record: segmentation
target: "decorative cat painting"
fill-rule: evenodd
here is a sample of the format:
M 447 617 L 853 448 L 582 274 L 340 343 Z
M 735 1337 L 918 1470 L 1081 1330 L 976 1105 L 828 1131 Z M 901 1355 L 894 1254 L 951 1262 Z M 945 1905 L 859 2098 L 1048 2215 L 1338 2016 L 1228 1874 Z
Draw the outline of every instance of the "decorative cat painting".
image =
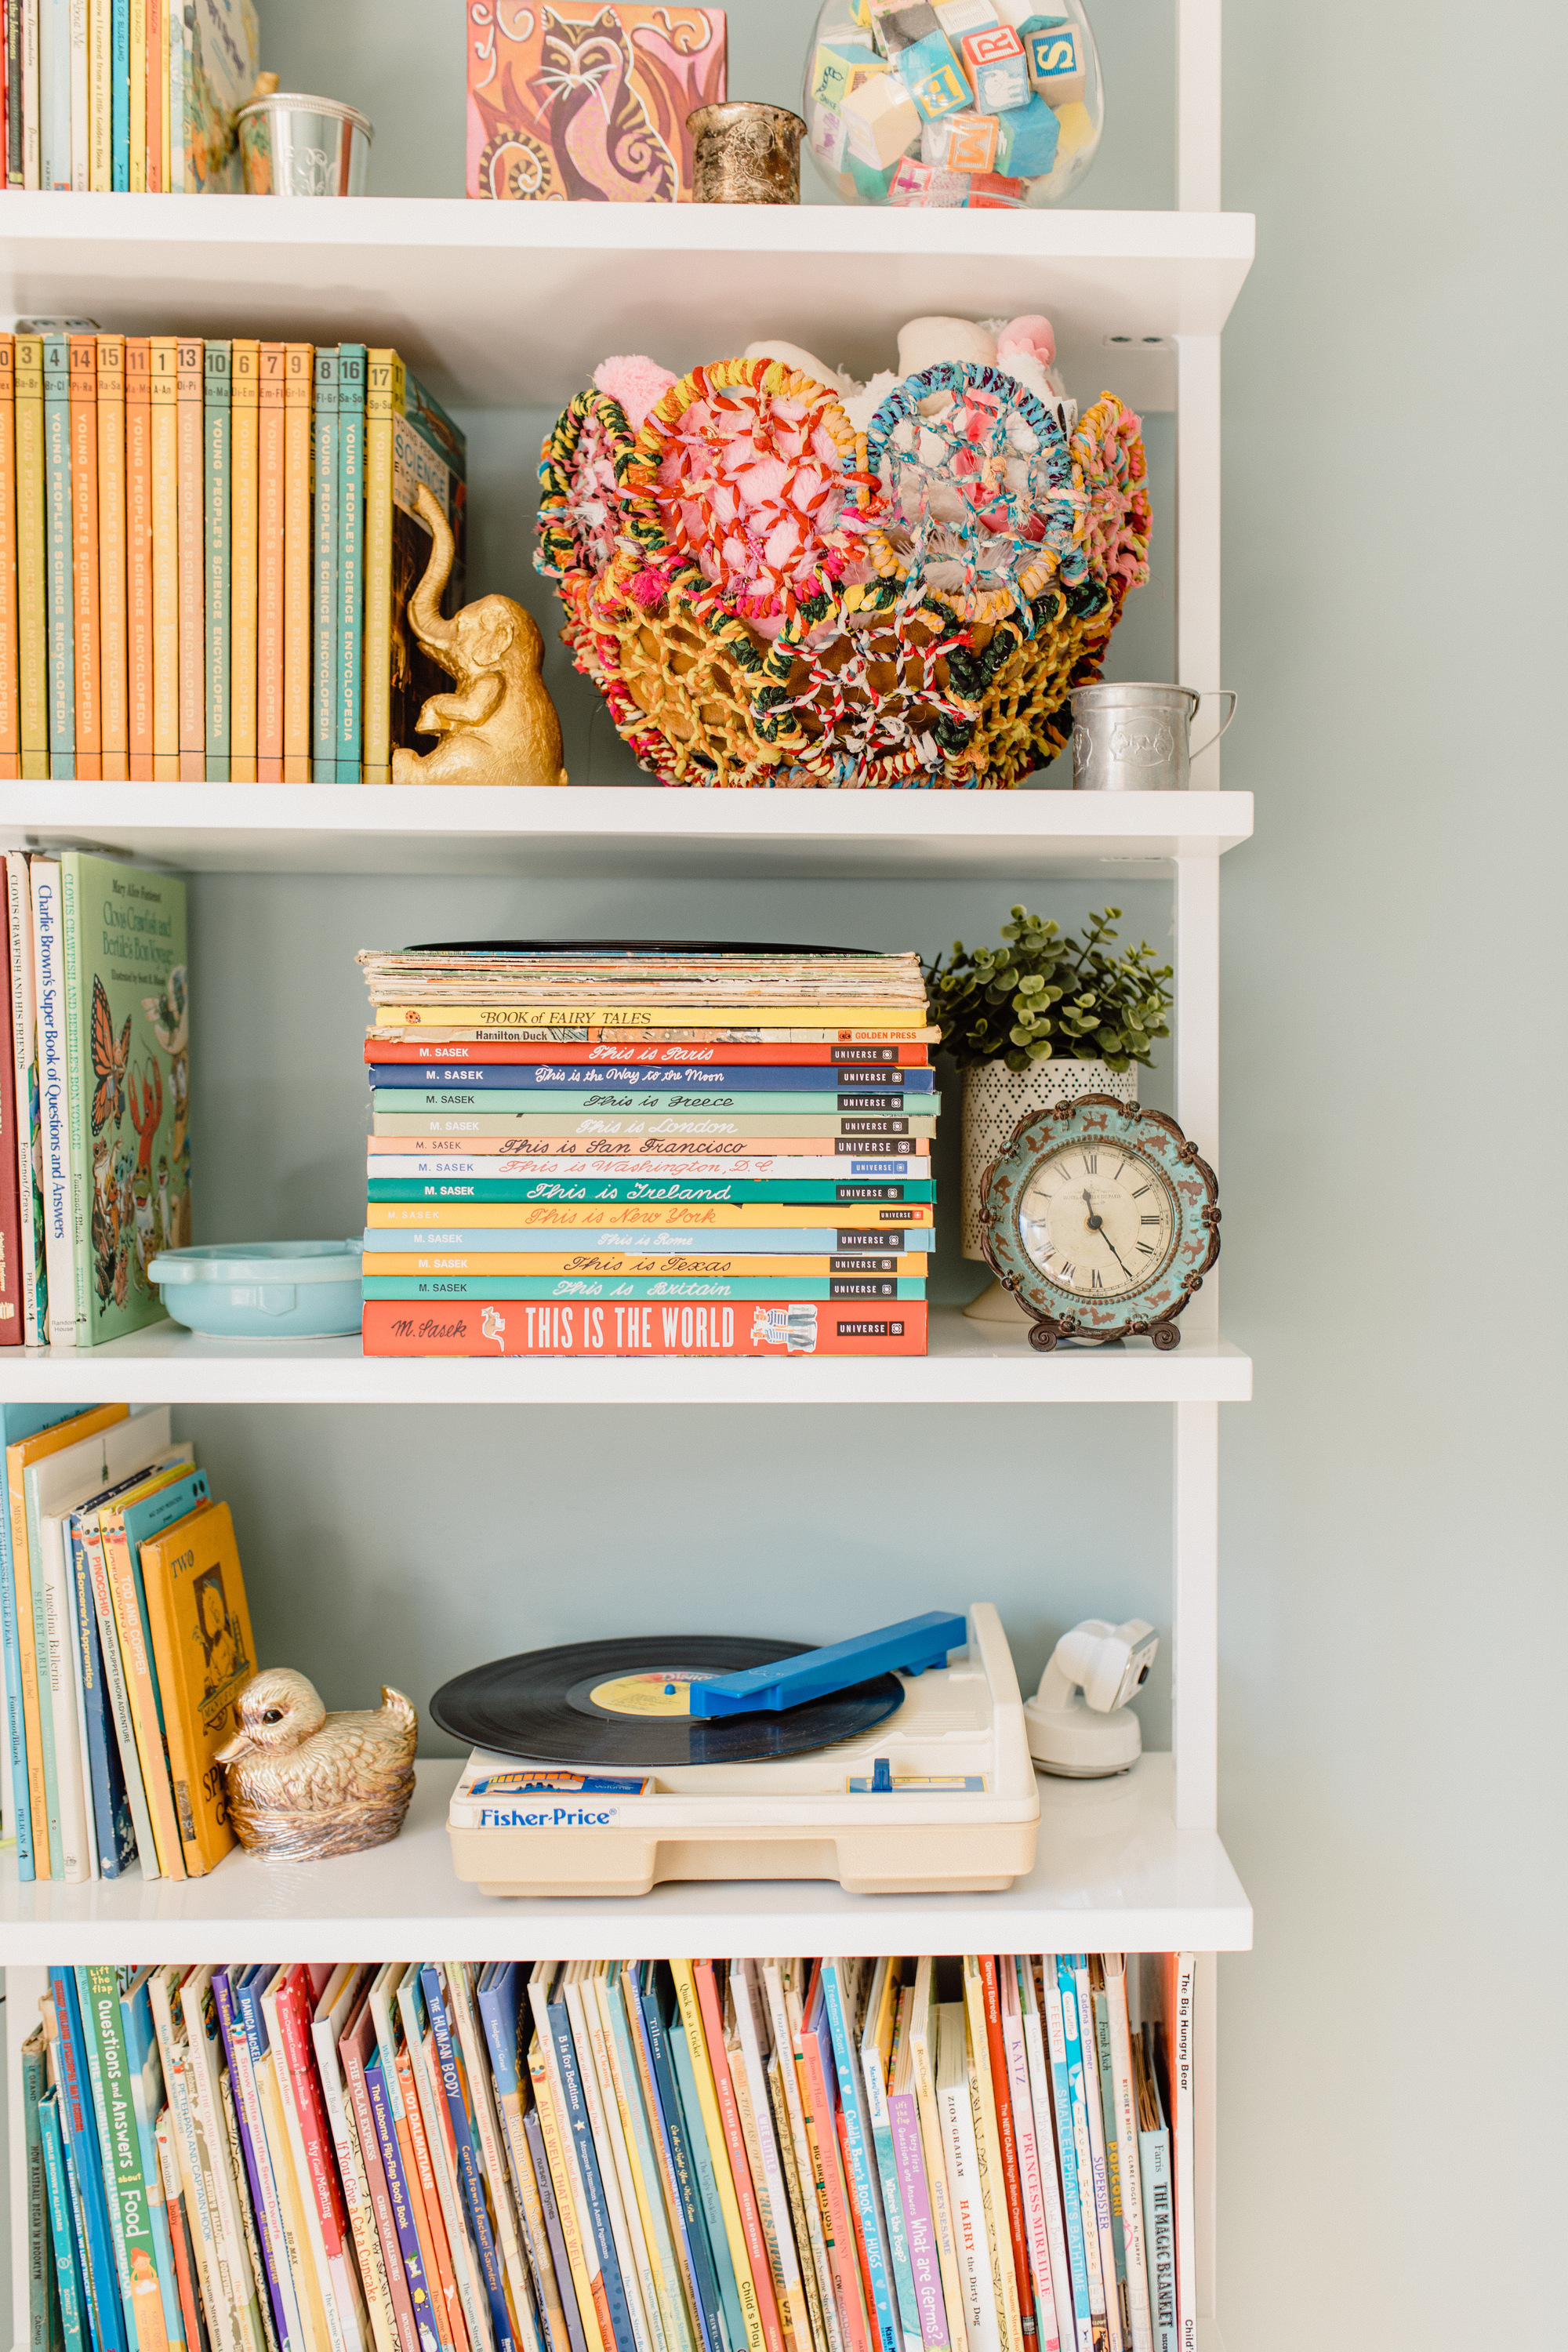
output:
M 721 9 L 604 4 L 605 0 L 549 0 L 536 6 L 515 0 L 468 0 L 467 194 L 480 198 L 637 203 L 689 201 L 692 170 L 687 115 L 726 96 L 726 23 Z

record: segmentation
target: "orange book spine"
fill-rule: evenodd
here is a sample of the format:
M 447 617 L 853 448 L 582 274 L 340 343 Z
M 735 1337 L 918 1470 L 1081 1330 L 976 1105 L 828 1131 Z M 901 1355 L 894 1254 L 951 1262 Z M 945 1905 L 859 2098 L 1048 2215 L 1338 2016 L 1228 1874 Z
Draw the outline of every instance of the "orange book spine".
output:
M 20 773 L 20 729 L 15 416 L 15 339 L 10 333 L 0 335 L 0 780 L 18 780 Z
M 230 775 L 235 783 L 257 782 L 258 661 L 258 389 L 260 345 L 256 341 L 235 338 L 231 348 L 231 502 Z
M 129 776 L 129 714 L 127 672 L 127 541 L 125 401 L 125 337 L 102 333 L 96 338 L 96 416 L 98 452 L 100 680 L 102 774 L 105 781 L 126 781 Z
M 163 162 L 167 151 L 167 131 L 164 117 L 167 85 L 167 0 L 145 0 L 145 184 L 147 193 L 166 193 Z
M 444 2308 L 454 2352 L 468 2352 L 468 2337 L 436 2179 L 410 2057 L 405 2048 L 398 2053 L 396 2063 L 406 2123 L 426 2214 L 431 2250 L 435 2255 Z
M 175 338 L 150 338 L 153 781 L 177 782 L 179 773 L 179 636 L 177 367 L 178 345 Z
M 198 339 L 181 339 L 177 345 L 176 394 L 178 628 L 178 772 L 181 781 L 201 782 L 205 779 L 205 622 L 204 500 L 205 461 L 204 433 L 205 343 Z
M 310 782 L 311 771 L 312 530 L 314 349 L 309 344 L 286 345 L 285 393 L 284 578 L 284 782 Z
M 78 780 L 99 781 L 102 776 L 100 629 L 96 347 L 93 334 L 68 338 L 69 426 L 71 452 L 73 640 L 75 709 L 75 772 Z
M 151 392 L 151 350 L 149 338 L 127 337 L 125 346 L 126 533 L 128 712 L 130 779 L 136 782 L 151 782 L 153 775 L 153 498 Z
M 280 782 L 283 779 L 285 635 L 285 374 L 286 347 L 279 343 L 262 343 L 259 355 L 258 440 L 257 770 L 259 782 Z

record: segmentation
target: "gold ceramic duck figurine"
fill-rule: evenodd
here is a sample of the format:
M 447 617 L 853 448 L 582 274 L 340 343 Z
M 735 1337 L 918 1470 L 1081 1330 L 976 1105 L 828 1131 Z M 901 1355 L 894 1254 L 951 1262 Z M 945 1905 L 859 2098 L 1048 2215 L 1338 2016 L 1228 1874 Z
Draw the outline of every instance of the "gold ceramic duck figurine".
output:
M 402 1693 L 383 1685 L 381 1709 L 327 1713 L 312 1684 L 300 1673 L 282 1668 L 263 1671 L 246 1684 L 235 1706 L 240 1731 L 216 1757 L 224 1770 L 229 1816 L 242 1846 L 266 1859 L 314 1860 L 366 1850 L 395 1838 L 405 1817 L 415 1785 L 414 1762 L 418 1724 L 416 1710 Z

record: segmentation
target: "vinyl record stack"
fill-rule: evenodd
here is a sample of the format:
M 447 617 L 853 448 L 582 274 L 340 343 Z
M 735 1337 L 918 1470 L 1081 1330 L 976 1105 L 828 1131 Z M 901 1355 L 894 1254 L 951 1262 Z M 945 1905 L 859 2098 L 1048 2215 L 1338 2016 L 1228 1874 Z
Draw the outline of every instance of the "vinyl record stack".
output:
M 372 1092 L 363 1326 L 365 1353 L 474 1356 L 924 1354 L 927 1336 L 926 1277 L 935 1213 L 930 1159 L 936 1108 L 926 996 L 918 957 L 809 948 L 635 942 L 489 942 L 360 954 L 374 1009 L 365 1047 Z

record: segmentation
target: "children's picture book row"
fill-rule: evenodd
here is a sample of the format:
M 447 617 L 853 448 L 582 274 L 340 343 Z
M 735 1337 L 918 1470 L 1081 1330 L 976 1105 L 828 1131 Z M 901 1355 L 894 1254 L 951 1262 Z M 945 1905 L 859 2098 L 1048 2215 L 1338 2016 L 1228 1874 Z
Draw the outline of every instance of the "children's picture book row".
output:
M 462 604 L 466 541 L 466 439 L 391 348 L 68 331 L 64 322 L 0 337 L 0 777 L 114 782 L 387 782 L 393 748 L 412 744 L 421 706 L 446 679 L 405 624 L 407 603 L 425 568 L 431 535 L 415 508 L 423 483 L 446 512 L 456 543 L 450 593 Z
M 91 1407 L 0 1405 L 6 1491 L 0 1520 L 0 1626 L 5 1686 L 4 1811 L 22 1881 L 118 1879 L 137 1867 L 143 1880 L 205 1875 L 236 1846 L 216 1756 L 238 1727 L 234 1706 L 257 1662 L 232 1515 L 195 1461 L 192 1444 L 174 1442 L 167 1405 L 132 1416 L 122 1402 Z
M 623 949 L 513 944 L 361 954 L 374 1010 L 363 1049 L 371 1089 L 363 1338 L 367 1355 L 714 1355 L 923 1353 L 935 1205 L 931 1154 L 937 1108 L 924 984 L 918 958 L 806 950 L 677 948 L 637 942 Z
M 5 163 L 0 184 L 13 189 L 189 193 L 239 192 L 241 184 L 235 115 L 257 88 L 260 37 L 255 0 L 7 0 L 0 45 L 0 134 Z
M 33 2344 L 79 2352 L 1171 2352 L 1195 2340 L 1192 1954 L 1042 1954 L 863 1958 L 51 1968 L 40 2022 L 21 2049 Z

